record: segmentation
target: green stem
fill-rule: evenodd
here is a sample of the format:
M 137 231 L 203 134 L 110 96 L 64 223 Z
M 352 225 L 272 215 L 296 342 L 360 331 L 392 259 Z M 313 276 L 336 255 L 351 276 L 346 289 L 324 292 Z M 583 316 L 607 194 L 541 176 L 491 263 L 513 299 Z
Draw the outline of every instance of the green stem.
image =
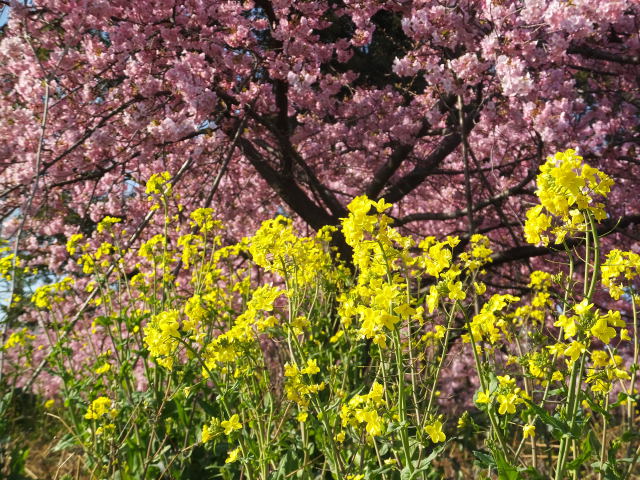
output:
M 605 415 L 602 415 L 603 421 L 603 428 L 601 440 L 600 461 L 600 467 L 601 469 L 598 474 L 598 480 L 602 480 L 602 465 L 603 467 L 606 451 L 607 430 L 608 424 L 607 419 Z M 605 396 L 605 401 L 604 410 L 608 412 L 609 404 L 609 397 L 607 393 Z
M 399 330 L 395 327 L 394 332 L 394 342 L 397 368 L 398 388 L 398 396 L 397 407 L 401 425 L 400 430 L 400 434 L 405 461 L 405 465 L 412 475 L 414 470 L 411 455 L 408 433 L 408 427 L 406 407 L 406 401 L 404 383 L 404 367 L 403 362 L 402 347 Z
M 484 393 L 488 391 L 488 385 L 482 369 L 475 342 L 468 317 L 465 311 L 461 308 L 462 313 L 464 314 L 466 327 L 468 332 L 471 343 L 473 355 L 477 373 Z M 489 417 L 494 435 L 497 439 L 505 459 L 509 459 L 508 448 L 506 442 L 499 427 L 499 422 L 495 415 L 492 404 L 487 404 L 487 413 Z M 459 304 L 457 300 L 455 304 Z

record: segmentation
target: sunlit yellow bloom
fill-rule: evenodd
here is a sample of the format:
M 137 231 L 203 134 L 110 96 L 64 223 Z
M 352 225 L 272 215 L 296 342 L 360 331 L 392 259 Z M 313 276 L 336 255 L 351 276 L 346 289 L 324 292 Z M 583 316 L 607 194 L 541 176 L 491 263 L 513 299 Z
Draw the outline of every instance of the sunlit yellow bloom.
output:
M 170 181 L 171 177 L 170 173 L 166 171 L 151 175 L 146 184 L 146 193 L 150 195 L 153 194 L 161 194 L 170 195 L 172 190 Z
M 102 366 L 98 367 L 95 371 L 95 373 L 99 375 L 107 372 L 110 371 L 111 367 L 112 366 L 108 363 L 104 363 Z
M 439 295 L 436 286 L 431 285 L 430 289 L 430 293 L 427 297 L 426 301 L 429 313 L 430 314 L 432 314 L 437 307 L 439 299 Z
M 462 289 L 462 284 L 461 280 L 456 282 L 450 282 L 447 284 L 448 290 L 448 297 L 452 300 L 464 300 L 466 297 L 466 293 Z
M 443 442 L 446 440 L 446 436 L 442 429 L 442 423 L 437 420 L 432 423 L 425 426 L 424 428 L 425 432 L 429 435 L 432 442 L 435 443 Z
M 593 326 L 590 330 L 591 334 L 606 344 L 610 343 L 611 340 L 616 334 L 615 328 L 609 327 L 605 317 L 600 317 Z
M 586 315 L 590 310 L 593 306 L 593 303 L 589 304 L 587 299 L 585 297 L 580 303 L 576 304 L 573 308 L 577 315 Z
M 84 238 L 83 234 L 78 233 L 80 234 L 75 234 L 71 235 L 67 241 L 66 246 L 67 251 L 70 255 L 74 255 L 78 247 L 79 242 Z
M 34 335 L 29 334 L 26 327 L 11 333 L 2 347 L 3 350 L 8 350 L 18 345 L 25 346 L 28 340 L 32 340 L 36 338 Z
M 302 368 L 301 373 L 310 375 L 314 375 L 320 371 L 319 367 L 317 365 L 317 360 L 313 359 L 309 359 L 308 361 L 307 359 L 307 365 L 303 370 Z
M 228 420 L 222 421 L 220 425 L 223 428 L 226 435 L 230 435 L 234 431 L 242 429 L 242 423 L 239 422 L 239 415 L 235 414 Z
M 486 284 L 485 284 L 482 282 L 473 282 L 474 287 L 476 294 L 481 295 L 485 293 L 486 291 Z
M 204 424 L 202 430 L 202 442 L 205 443 L 215 437 L 214 433 L 210 428 L 208 424 Z
M 507 394 L 501 394 L 497 396 L 497 400 L 500 404 L 499 409 L 499 414 L 503 415 L 507 413 L 512 414 L 516 412 L 516 403 L 518 400 L 518 396 L 512 393 Z
M 90 419 L 98 419 L 106 414 L 110 413 L 112 402 L 108 397 L 101 396 L 94 400 L 88 409 L 83 418 Z
M 522 426 L 523 432 L 523 436 L 525 439 L 529 437 L 534 437 L 536 432 L 535 431 L 535 425 L 531 424 L 526 424 Z
M 554 326 L 563 328 L 564 334 L 564 338 L 567 339 L 576 335 L 577 333 L 577 322 L 576 324 L 577 317 L 573 316 L 572 317 L 568 317 L 564 315 L 560 315 L 558 319 L 554 324 Z
M 593 363 L 595 367 L 606 367 L 609 363 L 609 356 L 607 352 L 600 350 L 595 350 L 591 352 L 591 358 Z
M 102 233 L 106 230 L 110 230 L 112 226 L 118 223 L 122 223 L 122 219 L 116 217 L 106 216 L 99 222 L 97 226 L 97 232 Z
M 488 392 L 483 391 L 479 391 L 476 398 L 476 403 L 481 404 L 488 403 L 486 404 L 491 403 L 491 398 L 488 393 Z
M 571 362 L 575 362 L 579 357 L 582 353 L 586 351 L 585 345 L 578 341 L 574 341 L 564 350 L 563 354 L 571 358 Z
M 228 452 L 228 456 L 226 460 L 225 459 L 225 464 L 233 463 L 233 462 L 237 461 L 241 452 L 241 448 L 239 447 L 235 449 Z
M 556 243 L 561 243 L 567 234 L 577 231 L 585 231 L 587 224 L 584 213 L 588 211 L 597 221 L 607 218 L 601 203 L 595 202 L 593 197 L 598 195 L 606 197 L 614 181 L 601 171 L 582 163 L 582 159 L 574 150 L 570 149 L 548 157 L 546 163 L 542 165 L 536 182 L 538 187 L 536 193 L 540 200 L 540 204 L 530 209 L 527 213 L 527 219 L 525 225 L 525 237 L 528 242 L 548 244 L 549 239 L 546 233 L 552 226 L 552 222 L 556 221 L 556 226 L 550 230 L 556 235 Z M 550 215 L 542 212 L 544 208 Z

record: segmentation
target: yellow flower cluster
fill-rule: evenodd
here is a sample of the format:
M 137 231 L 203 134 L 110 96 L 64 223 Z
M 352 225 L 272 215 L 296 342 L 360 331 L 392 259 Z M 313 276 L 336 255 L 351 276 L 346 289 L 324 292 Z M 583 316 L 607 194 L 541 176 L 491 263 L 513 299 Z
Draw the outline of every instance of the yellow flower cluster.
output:
M 580 333 L 589 331 L 592 335 L 606 344 L 609 344 L 612 338 L 616 336 L 616 331 L 613 327 L 624 328 L 620 332 L 620 336 L 623 341 L 629 339 L 625 321 L 621 318 L 620 312 L 609 310 L 607 314 L 603 315 L 597 309 L 592 310 L 594 304 L 588 304 L 586 299 L 572 307 L 576 315 L 569 316 L 562 314 L 558 318 L 554 325 L 563 329 L 565 339 L 579 336 Z
M 34 340 L 36 337 L 33 335 L 29 334 L 27 328 L 23 328 L 11 333 L 2 347 L 4 350 L 8 350 L 18 345 L 23 346 L 27 343 L 28 340 Z
M 172 370 L 174 363 L 176 351 L 179 345 L 180 334 L 179 313 L 177 310 L 168 310 L 160 313 L 152 317 L 144 329 L 144 342 L 152 357 L 156 359 L 157 363 L 163 366 L 169 370 Z
M 456 262 L 452 262 L 453 256 L 453 249 L 461 242 L 458 236 L 449 236 L 443 241 L 437 242 L 434 237 L 426 237 L 418 246 L 425 252 L 418 260 L 418 265 L 424 266 L 426 273 L 437 278 L 438 282 L 430 287 L 426 300 L 427 307 L 430 314 L 437 310 L 440 299 L 448 299 L 454 301 L 464 300 L 467 296 L 467 292 L 463 288 L 463 282 L 459 279 L 464 270 L 471 274 L 482 269 L 483 266 L 492 261 L 490 256 L 493 252 L 489 245 L 489 240 L 485 235 L 473 234 L 470 240 L 469 251 L 460 253 Z M 481 282 L 474 282 L 474 289 L 478 295 L 482 295 L 486 290 L 486 286 Z
M 234 414 L 227 420 L 221 421 L 213 416 L 208 424 L 203 425 L 202 434 L 201 438 L 203 443 L 208 442 L 217 438 L 223 434 L 228 436 L 233 434 L 233 432 L 241 430 L 243 427 L 238 414 Z
M 426 273 L 438 279 L 442 273 L 450 268 L 453 255 L 452 249 L 458 245 L 460 241 L 458 237 L 453 236 L 447 237 L 446 241 L 437 242 L 434 236 L 430 236 L 419 242 L 419 248 L 423 251 L 423 255 L 418 258 L 418 266 L 424 269 Z
M 630 380 L 630 376 L 628 372 L 620 368 L 623 363 L 622 357 L 603 350 L 595 350 L 590 353 L 592 365 L 587 370 L 586 382 L 591 385 L 591 390 L 595 393 L 609 394 L 612 384 L 615 380 Z
M 320 372 L 316 359 L 308 359 L 305 367 L 301 369 L 295 364 L 288 363 L 284 365 L 285 387 L 285 392 L 289 400 L 296 403 L 305 410 L 309 405 L 310 397 L 325 389 L 325 382 L 316 383 L 310 382 L 311 377 Z
M 493 345 L 500 340 L 503 335 L 508 335 L 507 320 L 500 313 L 511 303 L 519 301 L 521 298 L 506 294 L 495 294 L 482 307 L 480 312 L 474 316 L 470 324 L 470 332 L 474 342 L 487 341 Z M 466 342 L 470 341 L 469 335 L 464 335 L 463 338 Z
M 528 210 L 524 230 L 526 240 L 530 243 L 548 245 L 550 239 L 548 231 L 555 236 L 555 243 L 562 243 L 567 234 L 586 231 L 588 222 L 586 215 L 592 216 L 597 222 L 603 220 L 606 216 L 603 203 L 594 202 L 594 197 L 601 196 L 606 198 L 614 181 L 602 172 L 582 162 L 582 158 L 574 150 L 570 149 L 548 157 L 546 163 L 541 166 L 537 181 L 538 187 L 536 193 L 540 200 L 540 204 Z M 554 226 L 554 216 L 560 223 Z
M 91 246 L 89 242 L 85 242 L 82 246 L 80 243 L 84 237 L 82 234 L 75 234 L 70 236 L 66 244 L 67 251 L 72 257 L 80 249 L 82 253 L 77 260 L 77 263 L 83 267 L 83 273 L 89 275 L 95 273 L 97 267 L 107 268 L 113 264 L 113 256 L 117 254 L 123 255 L 123 250 L 107 241 L 101 243 L 94 252 L 90 251 Z M 106 216 L 98 225 L 98 230 L 101 234 L 106 231 L 110 231 L 113 225 L 122 221 L 117 218 Z M 115 237 L 113 231 L 110 236 Z
M 372 214 L 372 209 L 380 215 L 393 205 L 386 203 L 383 198 L 377 202 L 372 201 L 365 196 L 358 196 L 349 203 L 348 208 L 349 213 L 348 217 L 342 220 L 342 231 L 348 244 L 354 246 L 365 242 L 376 236 L 373 231 L 385 232 L 392 221 L 388 216 L 384 215 L 379 216 Z
M 156 194 L 160 195 L 171 196 L 172 190 L 171 180 L 171 176 L 169 172 L 165 171 L 160 173 L 151 175 L 146 184 L 146 193 L 149 195 Z
M 207 208 L 200 208 L 191 213 L 192 226 L 198 230 L 201 234 L 196 234 L 190 233 L 182 235 L 178 238 L 177 243 L 181 250 L 181 258 L 184 268 L 188 269 L 193 264 L 197 264 L 201 267 L 206 269 L 205 264 L 205 258 L 207 254 L 207 248 L 220 246 L 222 242 L 220 235 L 214 234 L 212 237 L 211 232 L 216 232 L 224 229 L 221 222 L 213 218 L 213 209 Z M 197 276 L 192 281 L 196 281 L 204 272 L 199 271 Z
M 171 261 L 171 257 L 166 257 L 167 253 L 166 252 L 168 246 L 166 237 L 162 234 L 157 234 L 141 245 L 138 252 L 138 256 L 152 262 L 159 262 L 164 261 L 166 262 Z M 162 258 L 164 254 L 165 258 Z
M 546 317 L 547 309 L 553 306 L 551 288 L 554 284 L 552 275 L 547 272 L 539 271 L 533 271 L 530 275 L 530 281 L 528 285 L 531 289 L 533 293 L 530 303 L 519 306 L 514 313 L 514 318 L 516 325 L 524 325 L 533 320 L 539 324 L 543 323 Z
M 206 328 L 210 323 L 212 313 L 218 308 L 222 307 L 223 301 L 220 297 L 220 289 L 210 290 L 203 294 L 195 294 L 186 301 L 184 307 L 184 313 L 186 317 L 182 322 L 182 326 L 185 332 L 192 334 L 192 339 L 199 343 L 202 342 L 205 335 Z
M 53 304 L 62 302 L 65 298 L 65 294 L 70 291 L 75 283 L 73 279 L 69 277 L 65 277 L 61 281 L 51 284 L 42 286 L 36 289 L 31 299 L 32 303 L 38 308 L 45 310 L 51 310 Z
M 110 407 L 112 407 L 112 402 L 109 398 L 104 396 L 100 396 L 92 402 L 83 418 L 96 420 L 108 414 L 109 414 L 113 417 L 116 413 L 116 411 Z
M 216 230 L 222 229 L 223 227 L 222 223 L 214 218 L 214 210 L 211 208 L 198 208 L 189 215 L 192 220 L 192 226 L 197 227 L 200 232 L 205 233 Z
M 495 390 L 491 391 L 479 391 L 476 397 L 476 404 L 489 404 L 495 402 L 499 403 L 498 410 L 499 415 L 515 414 L 517 406 L 524 403 L 530 399 L 526 392 L 516 385 L 516 380 L 508 375 L 503 376 L 497 376 L 498 384 Z
M 66 248 L 69 254 L 73 256 L 76 252 L 80 242 L 84 237 L 83 234 L 79 233 L 78 234 L 74 234 L 69 237 L 66 244 Z
M 255 263 L 267 271 L 277 273 L 285 279 L 291 287 L 307 285 L 318 278 L 319 273 L 327 269 L 331 264 L 331 257 L 319 239 L 330 239 L 329 230 L 325 229 L 320 236 L 315 238 L 298 236 L 290 219 L 278 215 L 277 218 L 265 221 L 250 240 L 249 245 L 249 250 Z
M 464 267 L 469 270 L 472 271 L 478 270 L 488 263 L 492 262 L 491 256 L 493 251 L 490 247 L 490 241 L 486 236 L 479 234 L 471 235 L 469 252 L 462 252 L 460 255 L 460 259 L 464 263 Z
M 121 218 L 106 216 L 98 223 L 97 228 L 98 233 L 102 233 L 106 231 L 110 231 L 115 224 L 123 222 Z
M 602 282 L 604 286 L 608 288 L 611 297 L 617 300 L 624 292 L 625 285 L 622 280 L 623 277 L 629 285 L 631 280 L 637 277 L 640 273 L 640 255 L 634 252 L 626 251 L 622 251 L 618 249 L 614 249 L 608 253 L 606 259 L 601 268 Z
M 11 279 L 13 272 L 14 255 L 12 252 L 11 254 L 5 255 L 0 258 L 0 277 L 7 281 L 11 281 Z M 15 264 L 16 268 L 20 267 L 22 263 L 21 259 L 16 257 Z M 1 247 L 0 252 L 4 253 L 10 250 L 8 247 Z
M 527 364 L 529 372 L 532 376 L 541 381 L 545 384 L 553 366 L 549 352 L 546 348 L 539 351 L 530 353 L 527 357 Z
M 350 426 L 354 428 L 364 424 L 366 433 L 373 437 L 382 435 L 386 427 L 384 419 L 379 413 L 379 409 L 386 405 L 384 398 L 384 387 L 375 381 L 369 393 L 365 395 L 355 395 L 347 403 L 342 405 L 340 413 L 343 428 Z
M 356 314 L 360 321 L 359 336 L 370 339 L 381 348 L 386 348 L 387 334 L 395 329 L 400 320 L 411 318 L 422 319 L 422 309 L 414 308 L 413 302 L 406 294 L 407 287 L 403 277 L 397 274 L 402 264 L 412 264 L 408 251 L 413 242 L 409 237 L 403 237 L 394 229 L 390 227 L 391 219 L 383 213 L 391 206 L 382 200 L 374 202 L 363 195 L 355 198 L 348 206 L 349 216 L 341 220 L 346 241 L 354 250 L 354 263 L 358 269 L 357 284 L 348 292 L 341 294 L 338 299 L 340 302 L 339 313 L 345 327 L 349 328 Z
M 216 368 L 221 364 L 235 362 L 247 344 L 254 345 L 258 333 L 274 326 L 277 322 L 276 317 L 270 314 L 273 309 L 273 305 L 276 299 L 282 295 L 283 291 L 276 287 L 268 285 L 263 285 L 254 289 L 251 299 L 247 303 L 245 311 L 237 317 L 232 327 L 226 332 L 219 335 L 212 341 L 206 345 L 203 355 L 206 367 L 210 371 Z M 208 375 L 206 371 L 202 373 Z

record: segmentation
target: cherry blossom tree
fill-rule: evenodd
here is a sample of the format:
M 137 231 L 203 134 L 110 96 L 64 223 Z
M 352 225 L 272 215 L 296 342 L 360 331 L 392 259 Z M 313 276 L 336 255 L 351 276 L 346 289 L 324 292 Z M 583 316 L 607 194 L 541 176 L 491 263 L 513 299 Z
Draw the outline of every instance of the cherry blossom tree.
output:
M 635 0 L 405 0 L 183 0 L 53 0 L 29 3 L 2 1 L 11 12 L 0 39 L 0 63 L 2 67 L 0 209 L 4 236 L 33 255 L 32 262 L 54 271 L 69 267 L 65 241 L 79 231 L 89 238 L 105 215 L 120 216 L 133 232 L 140 228 L 147 211 L 143 186 L 152 173 L 169 171 L 187 209 L 213 205 L 225 220 L 230 241 L 252 231 L 260 221 L 283 212 L 314 229 L 339 222 L 349 201 L 361 193 L 393 203 L 397 226 L 425 235 L 488 233 L 497 244 L 494 265 L 503 266 L 548 253 L 550 249 L 524 245 L 520 231 L 524 209 L 532 203 L 537 169 L 548 154 L 571 147 L 617 180 L 604 230 L 621 232 L 616 240 L 636 240 L 633 227 L 640 221 L 638 198 L 640 123 L 640 8 Z

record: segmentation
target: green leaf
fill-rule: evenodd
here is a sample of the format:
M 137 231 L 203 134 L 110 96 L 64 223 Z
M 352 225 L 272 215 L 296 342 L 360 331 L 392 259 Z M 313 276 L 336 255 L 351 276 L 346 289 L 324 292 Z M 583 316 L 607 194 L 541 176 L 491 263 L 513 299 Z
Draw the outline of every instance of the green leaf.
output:
M 580 455 L 572 461 L 567 464 L 566 467 L 567 470 L 577 470 L 590 458 L 593 451 L 590 436 L 587 436 L 581 445 L 580 451 L 581 451 Z
M 37 59 L 41 61 L 45 61 L 49 59 L 51 51 L 51 50 L 41 47 L 37 47 L 35 50 L 36 55 Z
M 496 468 L 496 464 L 493 456 L 487 453 L 480 451 L 474 451 L 473 454 L 476 459 L 476 463 L 479 467 L 487 469 L 492 468 Z
M 621 442 L 627 443 L 637 439 L 640 438 L 640 432 L 632 430 L 629 430 L 624 432 L 620 438 Z
M 521 480 L 522 478 L 520 474 L 516 468 L 512 465 L 507 462 L 501 454 L 496 454 L 495 458 L 497 465 L 498 472 L 498 476 L 500 480 Z
M 571 430 L 568 424 L 564 421 L 554 416 L 549 415 L 547 411 L 535 404 L 527 401 L 527 403 L 532 411 L 541 418 L 543 422 L 547 424 L 552 426 L 556 431 L 560 432 L 564 435 L 569 434 L 572 439 L 575 436 L 571 434 Z
M 405 466 L 402 470 L 400 474 L 400 480 L 412 480 L 412 475 L 410 470 L 408 466 Z
M 418 474 L 427 470 L 431 468 L 431 464 L 433 460 L 437 458 L 447 446 L 449 442 L 444 443 L 440 444 L 425 458 L 420 461 L 414 461 L 414 472 L 412 479 L 423 478 L 423 476 L 418 476 Z
M 606 410 L 601 407 L 591 396 L 585 393 L 585 397 L 591 409 L 603 416 L 607 419 L 607 422 L 612 422 L 613 418 L 611 414 Z
M 64 450 L 68 448 L 76 445 L 75 437 L 71 434 L 65 434 L 56 445 L 52 448 L 51 452 L 56 452 Z

